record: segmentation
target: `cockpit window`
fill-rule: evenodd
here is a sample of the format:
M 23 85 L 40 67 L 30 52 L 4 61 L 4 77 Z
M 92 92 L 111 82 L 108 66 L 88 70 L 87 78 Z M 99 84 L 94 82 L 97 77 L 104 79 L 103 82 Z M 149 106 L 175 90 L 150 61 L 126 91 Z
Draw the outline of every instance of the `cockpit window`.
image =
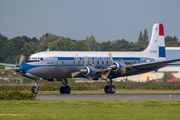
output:
M 31 57 L 29 57 L 28 60 L 31 60 Z
M 30 59 L 34 60 L 37 60 L 37 57 L 33 57 Z

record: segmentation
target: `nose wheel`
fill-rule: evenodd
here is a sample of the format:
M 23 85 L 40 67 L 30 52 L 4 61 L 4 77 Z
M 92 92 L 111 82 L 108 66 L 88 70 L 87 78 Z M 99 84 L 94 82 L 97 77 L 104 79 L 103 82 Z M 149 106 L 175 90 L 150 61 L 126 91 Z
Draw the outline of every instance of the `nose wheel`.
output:
M 32 88 L 32 93 L 34 94 L 38 94 L 38 91 L 37 80 L 34 80 L 34 86 Z
M 60 94 L 70 94 L 71 90 L 71 89 L 68 85 L 67 87 L 67 83 L 68 83 L 66 78 L 65 77 L 63 81 L 63 79 L 61 80 L 64 86 L 61 86 L 59 90 L 60 92 Z

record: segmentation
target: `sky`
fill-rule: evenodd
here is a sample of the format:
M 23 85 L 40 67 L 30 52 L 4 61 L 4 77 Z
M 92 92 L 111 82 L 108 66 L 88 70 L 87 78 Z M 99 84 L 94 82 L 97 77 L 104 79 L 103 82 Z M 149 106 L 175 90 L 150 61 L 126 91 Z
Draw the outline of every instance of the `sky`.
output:
M 10 39 L 15 37 L 24 35 L 31 38 L 35 37 L 38 39 L 46 33 L 50 33 L 54 35 L 66 37 L 76 40 L 82 40 L 91 35 L 95 36 L 96 41 L 101 42 L 111 40 L 109 41 L 113 41 L 119 39 L 125 39 L 128 41 L 136 42 L 138 39 L 140 31 L 144 32 L 144 29 L 147 29 L 149 38 L 150 40 L 153 24 L 159 22 L 164 25 L 164 30 L 165 36 L 176 36 L 180 41 L 180 0 L 0 0 L 0 33 Z

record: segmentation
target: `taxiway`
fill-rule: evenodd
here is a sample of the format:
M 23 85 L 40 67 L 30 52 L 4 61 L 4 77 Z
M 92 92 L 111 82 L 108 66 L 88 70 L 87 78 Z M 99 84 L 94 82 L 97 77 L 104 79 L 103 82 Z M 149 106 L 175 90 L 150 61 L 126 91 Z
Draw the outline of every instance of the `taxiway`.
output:
M 180 100 L 180 94 L 171 94 L 167 93 L 169 94 L 37 94 L 37 95 L 36 99 L 39 100 Z

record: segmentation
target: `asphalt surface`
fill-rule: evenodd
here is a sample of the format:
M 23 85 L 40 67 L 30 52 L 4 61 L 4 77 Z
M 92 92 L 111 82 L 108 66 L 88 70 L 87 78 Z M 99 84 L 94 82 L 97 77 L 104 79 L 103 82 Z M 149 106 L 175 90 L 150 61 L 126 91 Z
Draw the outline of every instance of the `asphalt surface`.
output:
M 36 99 L 39 100 L 180 100 L 180 94 L 37 94 L 37 95 Z

